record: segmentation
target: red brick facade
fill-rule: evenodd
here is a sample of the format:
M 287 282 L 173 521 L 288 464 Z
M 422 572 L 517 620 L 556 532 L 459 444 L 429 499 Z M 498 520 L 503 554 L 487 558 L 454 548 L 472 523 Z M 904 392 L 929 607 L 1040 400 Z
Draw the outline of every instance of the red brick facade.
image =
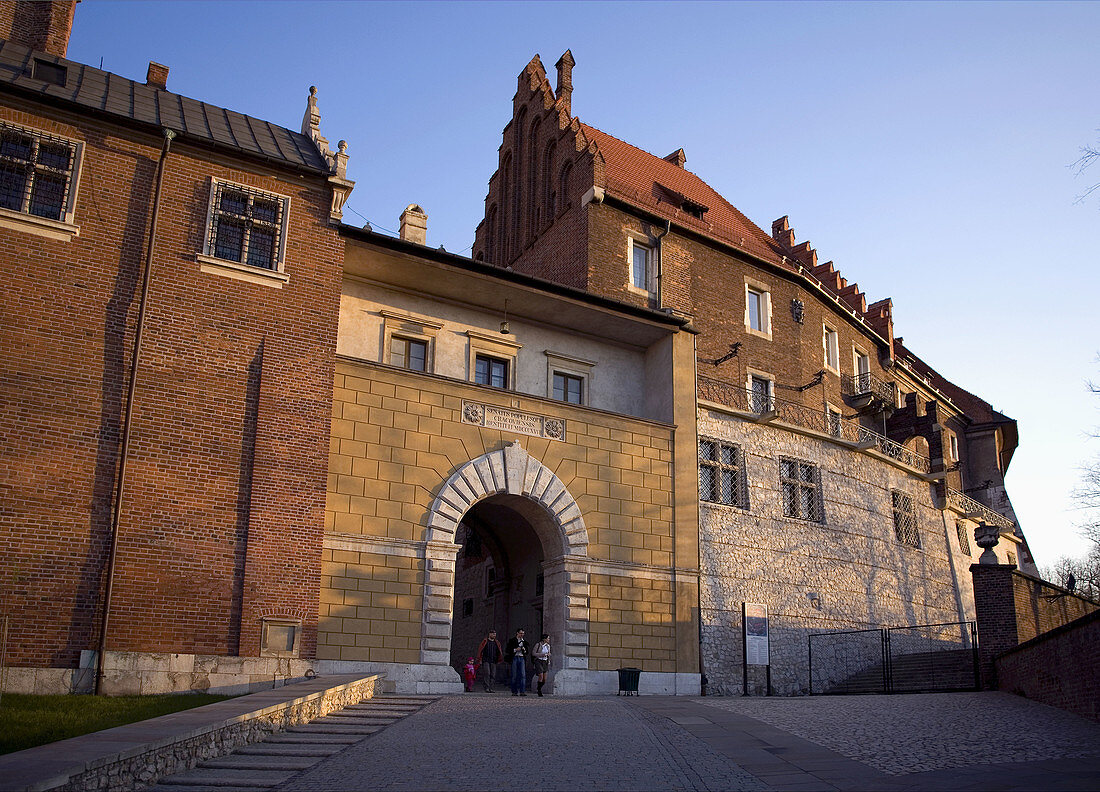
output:
M 279 615 L 302 620 L 301 656 L 314 656 L 331 396 L 343 246 L 329 219 L 332 192 L 323 173 L 309 173 L 194 142 L 185 135 L 176 140 L 167 156 L 133 417 L 108 644 L 109 650 L 257 655 L 262 616 Z M 13 665 L 68 667 L 98 642 L 121 430 L 151 217 L 154 176 L 163 141 L 159 130 L 74 111 L 60 103 L 3 95 L 0 120 L 84 143 L 74 219 L 80 233 L 63 242 L 6 223 L 0 226 L 0 269 L 5 295 L 0 342 L 0 455 L 5 461 L 0 487 L 0 551 L 4 552 L 3 609 L 11 618 L 7 661 Z M 283 288 L 201 271 L 212 177 L 290 198 Z M 0 5 L 0 25 L 12 20 L 11 3 Z
M 66 56 L 69 37 L 78 0 L 3 0 L 0 4 L 0 39 L 13 40 L 39 51 L 60 57 Z

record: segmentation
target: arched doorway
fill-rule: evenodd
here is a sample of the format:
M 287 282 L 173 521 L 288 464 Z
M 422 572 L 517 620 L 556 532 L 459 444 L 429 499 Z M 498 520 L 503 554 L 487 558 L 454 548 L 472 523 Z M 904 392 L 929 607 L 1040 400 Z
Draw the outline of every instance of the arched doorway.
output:
M 561 542 L 545 511 L 534 502 L 521 496 L 503 494 L 492 496 L 476 504 L 463 517 L 455 537 L 459 547 L 455 572 L 454 616 L 452 624 L 451 665 L 459 671 L 490 629 L 495 629 L 502 644 L 522 627 L 532 643 L 547 629 L 548 623 L 561 624 L 561 602 L 556 598 L 546 599 L 545 558 L 561 556 Z M 555 646 L 561 638 L 559 634 L 551 639 Z M 551 589 L 558 589 L 557 581 L 551 580 Z
M 453 472 L 438 493 L 429 512 L 421 663 L 449 666 L 472 655 L 484 632 L 473 641 L 473 631 L 488 629 L 487 619 L 500 620 L 495 625 L 503 645 L 516 626 L 523 626 L 536 641 L 540 630 L 550 635 L 554 649 L 553 671 L 588 669 L 588 535 L 578 504 L 555 474 L 530 455 L 516 441 L 466 463 Z M 494 569 L 494 587 L 489 591 L 489 568 Z M 470 616 L 462 616 L 470 598 Z M 475 552 L 465 555 L 472 539 Z

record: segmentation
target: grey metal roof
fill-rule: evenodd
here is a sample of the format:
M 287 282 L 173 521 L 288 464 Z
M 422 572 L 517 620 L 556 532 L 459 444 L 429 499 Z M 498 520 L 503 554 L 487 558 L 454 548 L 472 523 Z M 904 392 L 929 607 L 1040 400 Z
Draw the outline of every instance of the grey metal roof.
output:
M 331 170 L 310 138 L 297 132 L 239 113 L 166 91 L 82 64 L 31 49 L 0 38 L 0 90 L 17 90 L 59 105 L 73 105 L 141 124 L 170 128 L 186 138 L 232 149 L 290 165 L 327 174 Z M 66 68 L 64 86 L 32 76 L 35 59 Z

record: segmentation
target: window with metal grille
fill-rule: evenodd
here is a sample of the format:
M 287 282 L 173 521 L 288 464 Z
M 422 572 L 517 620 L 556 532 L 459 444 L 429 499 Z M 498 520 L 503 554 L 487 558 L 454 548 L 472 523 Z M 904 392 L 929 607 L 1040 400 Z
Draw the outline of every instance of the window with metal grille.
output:
M 960 549 L 969 556 L 973 556 L 969 539 L 969 534 L 965 523 L 961 521 L 956 521 L 956 528 Z
M 841 437 L 843 433 L 842 418 L 841 412 L 831 406 L 827 406 L 825 415 L 826 419 L 827 429 L 830 434 L 835 437 Z
M 780 485 L 784 516 L 799 519 L 816 522 L 824 522 L 824 516 L 821 499 L 820 476 L 817 466 L 803 461 L 780 456 Z
M 555 399 L 574 404 L 583 404 L 583 377 L 554 371 L 553 378 L 553 394 Z
M 71 197 L 81 144 L 36 131 L 0 123 L 0 208 L 50 220 L 71 221 Z
M 729 505 L 744 509 L 748 508 L 745 478 L 744 458 L 740 446 L 713 440 L 700 439 L 698 451 L 700 499 L 707 502 Z
M 411 370 L 423 372 L 427 370 L 428 343 L 422 340 L 408 339 L 392 335 L 390 347 L 390 364 Z
M 766 378 L 750 374 L 749 383 L 751 406 L 752 411 L 761 414 L 774 410 L 773 382 Z
M 508 388 L 508 361 L 484 355 L 475 355 L 475 383 L 500 388 Z
M 899 542 L 920 549 L 920 540 L 916 522 L 913 500 L 911 496 L 897 490 L 891 490 L 892 500 L 893 517 L 896 537 Z
M 208 230 L 206 255 L 263 269 L 277 271 L 281 269 L 285 239 L 285 225 L 289 199 L 238 185 L 214 180 Z

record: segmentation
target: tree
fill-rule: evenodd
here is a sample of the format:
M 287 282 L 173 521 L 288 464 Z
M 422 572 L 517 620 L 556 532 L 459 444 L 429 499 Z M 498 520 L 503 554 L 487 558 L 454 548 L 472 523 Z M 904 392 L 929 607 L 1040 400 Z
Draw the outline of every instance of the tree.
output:
M 1074 170 L 1074 175 L 1079 176 L 1083 173 L 1100 158 L 1100 140 L 1099 138 L 1097 144 L 1084 146 L 1079 149 L 1080 157 L 1069 166 Z M 1100 189 L 1100 182 L 1095 182 L 1088 187 L 1083 193 L 1076 198 L 1075 203 L 1080 203 L 1084 201 L 1094 192 Z

